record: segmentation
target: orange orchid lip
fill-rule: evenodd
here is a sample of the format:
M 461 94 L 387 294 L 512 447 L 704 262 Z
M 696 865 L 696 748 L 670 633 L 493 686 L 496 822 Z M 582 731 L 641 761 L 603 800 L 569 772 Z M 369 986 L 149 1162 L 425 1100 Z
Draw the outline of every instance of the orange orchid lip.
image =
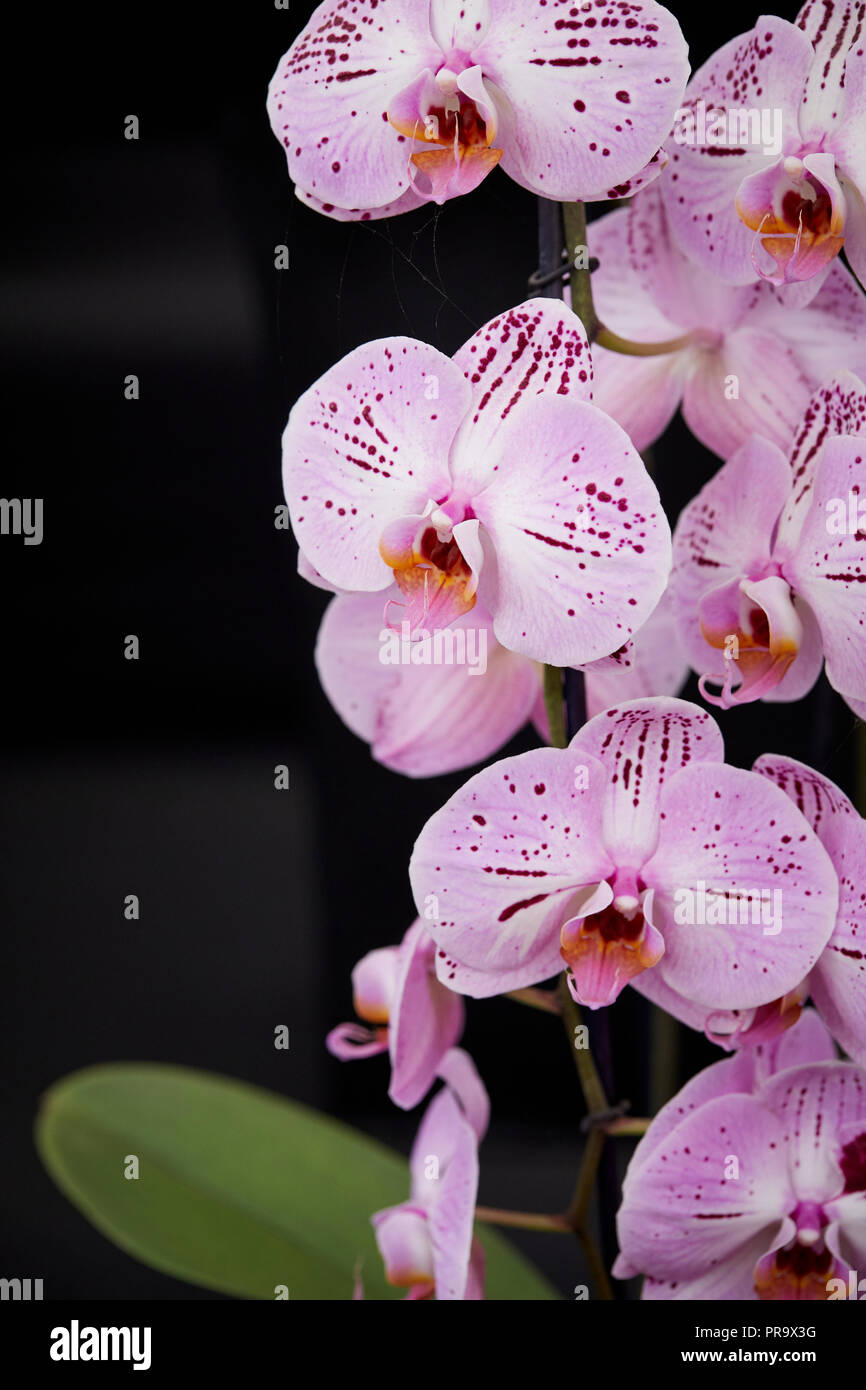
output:
M 612 1002 L 630 980 L 655 965 L 664 953 L 664 942 L 645 919 L 637 901 L 617 899 L 603 910 L 584 919 L 573 919 L 562 926 L 560 953 L 573 977 L 578 998 L 588 1007 L 595 1008 Z
M 834 1261 L 830 1248 L 815 1249 L 814 1245 L 799 1241 L 790 1247 L 783 1247 L 758 1261 L 754 1274 L 754 1288 L 759 1299 L 763 1301 L 819 1301 L 828 1299 L 827 1282 L 832 1272 Z
M 387 112 L 389 123 L 401 134 L 410 139 L 452 148 L 459 147 L 461 154 L 472 147 L 492 147 L 497 133 L 495 107 L 486 94 L 480 67 L 454 71 L 447 65 L 434 74 L 428 73 L 422 83 L 414 88 L 414 95 L 407 104 L 397 101 Z
M 775 686 L 779 684 L 798 655 L 800 645 L 787 634 L 774 640 L 768 630 L 765 637 L 752 630 L 739 629 L 734 633 L 721 636 L 701 626 L 701 632 L 708 644 L 717 650 L 727 650 L 732 638 L 736 643 L 737 656 L 732 658 L 742 679 L 740 684 L 750 686 L 760 680 L 762 685 Z M 755 610 L 765 621 L 767 616 L 760 610 Z M 761 623 L 755 625 L 760 629 Z
M 411 121 L 399 116 L 389 116 L 390 124 L 400 133 L 411 139 L 453 148 L 455 142 L 463 149 L 480 146 L 491 147 L 495 138 L 495 124 L 485 122 L 473 101 L 461 94 L 459 98 L 443 101 L 442 106 L 431 106 L 423 118 L 417 117 Z
M 479 176 L 478 181 L 495 167 L 501 158 L 503 151 L 476 145 L 467 145 L 460 143 L 457 148 L 457 155 L 462 165 L 473 166 L 471 177 Z M 411 162 L 434 183 L 437 174 L 440 174 L 454 164 L 454 153 L 452 149 L 443 148 L 434 150 L 416 152 L 411 157 Z
M 355 995 L 353 1002 L 353 1007 L 357 1016 L 374 1027 L 378 1034 L 387 1039 L 387 1027 L 390 1021 L 390 1011 L 386 1005 L 369 1003 Z
M 727 600 L 719 610 L 711 603 L 698 615 L 701 634 L 710 647 L 725 654 L 725 679 L 715 675 L 701 677 L 701 689 L 706 699 L 723 707 L 757 698 L 780 683 L 799 654 L 803 635 L 802 621 L 794 605 L 791 589 L 780 575 L 772 575 L 760 580 L 742 580 L 739 585 L 739 613 L 731 611 Z M 724 688 L 719 696 L 710 695 L 704 687 L 708 680 L 714 684 L 720 680 Z
M 463 561 L 458 574 L 449 574 L 430 566 L 419 564 L 395 571 L 396 582 L 407 600 L 411 614 L 408 619 L 413 630 L 428 621 L 437 627 L 446 626 L 473 608 L 476 601 L 476 594 L 468 592 L 473 577 Z
M 414 151 L 410 156 L 410 168 L 416 189 L 422 188 L 437 201 L 455 191 L 469 192 L 500 162 L 504 151 L 492 148 L 498 131 L 495 103 L 485 87 L 481 67 L 464 65 L 469 60 L 454 57 L 454 69 L 446 64 L 434 75 L 430 69 L 393 101 L 387 112 L 388 122 L 402 137 L 432 147 Z
M 410 517 L 386 529 L 380 540 L 379 549 L 383 560 L 394 572 L 395 581 L 408 601 L 402 617 L 408 620 L 413 630 L 429 622 L 437 627 L 445 627 L 473 608 L 476 602 L 477 579 L 452 534 L 440 533 L 430 521 L 434 518 L 426 517 L 415 523 Z
M 424 1294 L 425 1297 L 432 1296 L 436 1286 L 430 1279 L 428 1274 L 421 1272 L 409 1270 L 401 1270 L 397 1272 L 390 1271 L 386 1269 L 385 1274 L 386 1282 L 392 1287 L 400 1288 L 411 1287 L 428 1289 L 430 1294 Z
M 755 233 L 752 256 L 755 267 L 761 275 L 777 284 L 810 278 L 837 256 L 845 241 L 845 200 L 834 171 L 823 167 L 826 155 L 788 156 L 767 173 L 747 179 L 736 194 L 736 210 L 743 224 Z M 755 258 L 755 247 L 759 244 L 777 264 L 772 275 L 760 269 Z

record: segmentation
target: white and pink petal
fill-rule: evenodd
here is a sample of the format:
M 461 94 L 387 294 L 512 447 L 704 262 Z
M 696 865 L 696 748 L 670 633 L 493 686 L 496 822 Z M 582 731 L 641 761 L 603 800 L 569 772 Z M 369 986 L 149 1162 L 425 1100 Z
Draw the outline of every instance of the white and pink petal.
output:
M 434 348 L 412 339 L 399 337 L 374 341 L 354 350 L 323 375 L 294 405 L 283 438 L 283 482 L 295 536 L 307 559 L 326 581 L 342 589 L 381 590 L 391 582 L 392 573 L 379 554 L 379 540 L 386 525 L 408 514 L 423 513 L 429 500 L 449 495 L 448 452 L 469 403 L 469 389 L 458 367 Z M 427 390 L 431 381 L 436 383 L 436 398 Z
M 382 593 L 341 596 L 330 604 L 321 623 L 316 649 L 316 666 L 327 696 L 347 727 L 370 744 L 374 759 L 412 778 L 438 775 L 483 761 L 492 755 L 530 719 L 541 685 L 537 665 L 499 645 L 482 605 L 478 604 L 442 631 L 412 640 L 404 632 L 394 633 L 385 627 L 385 608 L 403 601 L 397 588 Z
M 847 513 L 851 496 L 857 505 L 861 490 L 866 496 L 866 438 L 835 436 L 822 445 L 815 469 L 810 506 L 797 536 L 793 553 L 783 564 L 783 573 L 794 590 L 810 605 L 820 627 L 828 679 L 844 698 L 847 694 L 860 701 L 866 696 L 866 505 L 863 509 L 863 529 L 831 525 L 833 509 Z
M 668 986 L 697 1003 L 722 1010 L 752 1008 L 771 1002 L 797 987 L 814 965 L 833 931 L 838 900 L 838 882 L 832 862 L 812 829 L 781 790 L 753 773 L 725 765 L 699 763 L 686 768 L 664 785 L 661 804 L 662 825 L 658 848 L 641 873 L 648 887 L 653 889 L 653 920 L 664 936 L 666 949 L 658 968 Z
M 601 765 L 587 753 L 576 756 L 569 750 L 541 749 L 499 762 L 472 777 L 425 825 L 416 843 L 410 864 L 410 879 L 418 909 L 437 945 L 437 971 L 446 985 L 479 998 L 539 982 L 561 970 L 559 932 L 577 890 L 601 883 L 614 868 L 602 844 L 598 794 L 606 775 Z
M 613 653 L 626 643 L 650 615 L 666 586 L 670 562 L 668 525 L 656 489 L 631 441 L 621 428 L 594 406 L 559 396 L 543 395 L 530 399 L 499 433 L 498 456 L 489 485 L 474 500 L 474 510 L 495 551 L 496 564 L 483 570 L 478 594 L 492 614 L 496 636 L 504 646 L 537 660 L 563 666 L 580 665 Z
M 659 603 L 628 649 L 628 662 L 612 662 L 604 669 L 591 668 L 585 671 L 587 714 L 590 719 L 612 706 L 622 702 L 654 696 L 676 696 L 689 676 L 689 665 L 679 641 L 678 628 L 670 596 L 670 590 L 666 590 Z
M 390 100 L 424 68 L 437 67 L 442 55 L 430 32 L 426 6 L 414 0 L 354 0 L 350 10 L 338 0 L 326 0 L 312 15 L 308 24 L 281 59 L 268 90 L 268 111 L 273 132 L 284 148 L 292 181 L 332 212 L 334 208 L 380 209 L 399 200 L 409 189 L 408 159 L 411 146 L 388 124 L 385 116 Z
M 573 201 L 590 198 L 639 174 L 655 155 L 668 132 L 688 77 L 687 48 L 675 16 L 652 0 L 639 0 L 625 13 L 614 0 L 596 0 L 588 11 L 566 0 L 527 4 L 525 0 L 497 0 L 493 24 L 473 56 L 503 97 L 505 114 L 500 131 L 503 170 L 530 190 L 553 199 Z
M 498 439 L 504 424 L 520 413 L 525 404 L 541 393 L 567 396 L 578 401 L 592 400 L 592 361 L 583 323 L 560 300 L 535 298 L 513 308 L 486 323 L 455 354 L 453 359 L 465 376 L 471 388 L 471 406 L 454 446 L 454 473 L 464 487 L 473 491 L 488 484 L 497 455 Z
M 724 747 L 719 727 L 707 711 L 687 701 L 661 697 L 626 701 L 595 716 L 575 736 L 568 749 L 575 758 L 587 756 L 600 761 L 606 773 L 604 784 L 595 791 L 600 804 L 605 846 L 618 867 L 638 869 L 652 856 L 658 844 L 664 785 L 692 763 L 723 763 Z
M 389 1093 L 390 1100 L 403 1109 L 411 1109 L 424 1097 L 438 1075 L 444 1058 L 453 1049 L 464 1028 L 465 1010 L 462 998 L 444 987 L 436 977 L 434 963 L 435 944 L 422 923 L 416 920 L 403 939 L 399 952 L 388 1038 L 392 1072 Z
M 760 1100 L 749 1095 L 727 1094 L 708 1100 L 667 1133 L 645 1162 L 639 1162 L 635 1183 L 629 1185 L 617 1221 L 623 1264 L 629 1272 L 644 1271 L 661 1280 L 689 1280 L 711 1275 L 728 1261 L 741 1262 L 743 1279 L 750 1257 L 750 1246 L 759 1239 L 767 1249 L 784 1213 L 791 1188 L 785 1160 L 780 1119 Z M 738 1157 L 738 1178 L 729 1177 L 731 1153 Z

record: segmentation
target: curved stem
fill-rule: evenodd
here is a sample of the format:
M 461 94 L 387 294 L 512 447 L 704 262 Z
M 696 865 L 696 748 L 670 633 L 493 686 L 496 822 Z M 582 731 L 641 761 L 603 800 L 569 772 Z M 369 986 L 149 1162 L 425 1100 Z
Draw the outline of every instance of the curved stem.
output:
M 593 342 L 600 346 L 620 354 L 643 357 L 676 353 L 691 345 L 694 341 L 694 334 L 688 333 L 676 338 L 657 342 L 638 342 L 621 336 L 598 322 Z
M 611 351 L 634 356 L 651 356 L 675 353 L 690 345 L 694 340 L 694 335 L 690 333 L 677 338 L 653 343 L 641 343 L 624 337 L 607 328 L 598 318 L 594 305 L 588 255 L 586 215 L 584 203 L 565 203 L 563 207 L 566 247 L 571 269 L 570 280 L 572 309 L 582 321 L 590 344 L 597 344 Z

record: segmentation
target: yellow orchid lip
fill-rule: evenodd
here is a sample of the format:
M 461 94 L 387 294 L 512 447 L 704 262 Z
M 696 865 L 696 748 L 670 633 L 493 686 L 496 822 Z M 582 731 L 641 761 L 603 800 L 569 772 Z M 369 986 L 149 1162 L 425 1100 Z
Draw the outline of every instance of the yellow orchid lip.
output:
M 469 588 L 473 578 L 467 567 L 466 572 L 450 575 L 427 565 L 419 564 L 411 567 L 395 570 L 395 579 L 401 591 L 409 601 L 415 620 L 409 618 L 412 628 L 416 628 L 427 620 L 437 627 L 446 626 L 473 608 L 476 601 L 476 593 Z
M 796 633 L 788 628 L 772 624 L 765 610 L 756 604 L 748 612 L 748 627 L 740 624 L 734 632 L 724 632 L 705 623 L 701 617 L 699 621 L 701 633 L 707 643 L 715 649 L 720 650 L 731 646 L 733 637 L 739 650 L 768 653 L 775 659 L 786 657 L 792 659 L 799 651 L 800 644 Z
M 738 665 L 741 675 L 753 674 L 758 670 L 774 671 L 779 681 L 800 652 L 799 642 L 791 635 L 786 633 L 780 635 L 771 633 L 763 610 L 757 610 L 766 625 L 766 632 L 761 630 L 762 625 L 758 623 L 751 630 L 740 628 L 734 633 L 720 634 L 700 624 L 701 634 L 710 646 L 717 650 L 737 652 L 731 658 Z
M 405 571 L 420 565 L 439 570 L 448 575 L 456 574 L 461 568 L 469 569 L 453 536 L 443 541 L 434 526 L 427 519 L 420 524 L 411 538 L 405 532 L 401 536 L 386 529 L 379 541 L 380 555 L 387 565 L 395 571 Z

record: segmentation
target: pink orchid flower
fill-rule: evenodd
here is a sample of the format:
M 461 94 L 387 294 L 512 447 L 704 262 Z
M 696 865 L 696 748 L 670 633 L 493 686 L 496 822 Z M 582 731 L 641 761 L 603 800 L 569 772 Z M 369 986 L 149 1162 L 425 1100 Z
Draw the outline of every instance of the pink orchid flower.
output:
M 499 643 L 511 651 L 557 665 L 580 665 L 617 651 L 646 620 L 663 592 L 669 570 L 669 529 L 655 488 L 625 431 L 590 403 L 592 366 L 581 320 L 555 301 L 540 298 L 509 311 L 479 330 L 451 359 L 426 344 L 407 338 L 382 339 L 354 350 L 306 392 L 292 410 L 283 441 L 284 485 L 294 531 L 303 555 L 327 586 L 379 594 L 396 581 L 405 604 L 389 604 L 388 624 L 436 632 L 481 602 Z
M 478 1145 L 486 1132 L 490 1103 L 469 1055 L 456 1048 L 446 1058 L 445 1074 L 446 1084 L 429 1105 L 417 1134 L 410 1158 L 411 1187 L 409 1201 L 374 1214 L 372 1221 L 389 1284 L 407 1288 L 407 1299 L 447 1301 L 483 1299 L 484 1273 L 484 1251 L 473 1230 L 478 1180 Z
M 866 930 L 863 923 L 866 875 L 866 824 L 844 793 L 821 773 L 791 758 L 767 754 L 757 759 L 752 770 L 776 783 L 787 794 L 817 834 L 838 874 L 839 897 L 835 929 L 809 975 L 787 994 L 755 1010 L 710 1011 L 681 996 L 659 979 L 657 972 L 649 972 L 634 983 L 637 990 L 689 1026 L 704 1031 L 710 1039 L 728 1050 L 767 1043 L 795 1024 L 809 995 L 836 1039 L 857 1064 L 866 1068 Z
M 754 432 L 787 450 L 812 394 L 843 363 L 861 377 L 866 376 L 866 299 L 842 262 L 835 261 L 817 295 L 802 310 L 785 304 L 777 288 L 765 282 L 734 288 L 684 256 L 672 235 L 660 188 L 656 185 L 634 199 L 627 209 L 613 211 L 591 225 L 588 239 L 599 266 L 592 277 L 595 305 L 602 321 L 618 333 L 641 342 L 681 341 L 680 349 L 659 356 L 631 357 L 593 345 L 594 403 L 621 423 L 641 451 L 661 435 L 680 406 L 689 428 L 703 444 L 725 459 Z
M 866 713 L 866 646 L 862 640 L 866 611 L 864 532 L 866 528 L 866 506 L 861 516 L 859 497 L 866 487 L 866 386 L 848 372 L 839 374 L 812 398 L 788 460 L 774 444 L 757 436 L 741 447 L 682 513 L 675 532 L 672 589 L 685 650 L 695 670 L 703 673 L 699 686 L 704 698 L 723 709 L 758 699 L 797 701 L 812 688 L 825 662 L 827 679 L 858 715 Z
M 438 981 L 434 967 L 435 944 L 419 919 L 413 922 L 399 946 L 376 949 L 363 957 L 352 971 L 353 999 L 356 1014 L 371 1027 L 346 1022 L 329 1032 L 325 1046 L 339 1060 L 352 1060 L 389 1052 L 391 1066 L 390 1099 L 403 1109 L 411 1109 L 422 1100 L 438 1075 L 444 1058 L 462 1034 L 465 1018 L 463 999 Z
M 272 129 L 284 148 L 297 195 L 314 208 L 340 220 L 377 218 L 468 193 L 497 165 L 530 191 L 558 201 L 624 196 L 661 171 L 665 159 L 656 158 L 688 79 L 687 47 L 675 17 L 653 0 L 635 0 L 624 9 L 616 0 L 553 0 L 540 6 L 514 0 L 353 0 L 349 6 L 326 0 L 281 60 L 269 87 L 268 108 Z
M 834 1037 L 853 1060 L 866 1070 L 866 823 L 843 792 L 828 778 L 793 759 L 776 755 L 764 755 L 755 762 L 754 771 L 776 783 L 792 800 L 818 835 L 836 869 L 841 890 L 835 928 L 808 981 L 809 993 Z
M 374 759 L 411 778 L 439 775 L 487 760 L 532 718 L 545 741 L 549 741 L 540 664 L 501 647 L 481 603 L 441 633 L 410 641 L 408 632 L 396 633 L 382 626 L 382 595 L 344 594 L 335 597 L 324 614 L 316 645 L 316 666 L 327 696 L 347 727 L 370 744 Z M 585 675 L 588 712 L 594 714 L 623 698 L 677 693 L 689 675 L 689 665 L 679 647 L 668 591 L 620 658 L 593 663 Z M 389 596 L 400 599 L 395 587 Z
M 489 616 L 479 602 L 444 631 L 410 640 L 408 631 L 397 633 L 383 627 L 383 595 L 377 594 L 338 595 L 328 606 L 320 628 L 316 648 L 316 666 L 327 697 L 349 728 L 370 744 L 374 759 L 412 778 L 439 775 L 486 760 L 529 721 L 541 692 L 541 666 L 528 658 L 509 651 L 497 642 Z M 385 597 L 401 598 L 396 585 Z
M 413 892 L 437 945 L 436 972 L 449 987 L 479 998 L 538 983 L 567 967 L 572 995 L 593 1009 L 612 1003 L 627 984 L 650 970 L 677 992 L 710 1009 L 758 1008 L 794 988 L 813 967 L 834 926 L 838 896 L 836 873 L 816 834 L 782 791 L 757 774 L 725 765 L 721 732 L 706 712 L 682 700 L 660 698 L 626 702 L 590 719 L 565 750 L 541 749 L 505 759 L 474 775 L 421 830 L 409 867 Z
M 656 608 L 632 640 L 611 656 L 582 666 L 587 717 L 591 717 L 625 700 L 662 695 L 677 695 L 688 678 L 691 669 L 680 644 L 670 590 L 666 589 Z M 550 729 L 543 689 L 540 688 L 532 718 L 534 726 L 545 743 L 550 743 Z
M 587 715 L 591 717 L 622 701 L 655 696 L 678 695 L 689 676 L 689 664 L 680 643 L 670 590 L 666 589 L 653 613 L 637 633 L 627 649 L 627 660 L 621 663 L 610 660 L 597 662 L 583 668 L 584 674 Z M 545 740 L 550 741 L 545 713 L 543 726 L 536 717 L 536 726 L 542 728 Z
M 637 1149 L 627 1171 L 617 1223 L 621 1253 L 612 1271 L 618 1279 L 645 1273 L 644 1300 L 824 1300 L 846 1296 L 851 1276 L 866 1263 L 866 1074 L 852 1064 L 834 1061 L 832 1043 L 816 1015 L 809 1012 L 772 1047 L 747 1049 L 700 1072 L 656 1117 Z
M 675 124 L 665 192 L 674 231 L 691 258 L 728 281 L 742 286 L 760 277 L 780 286 L 812 282 L 796 295 L 800 301 L 815 291 L 843 244 L 855 275 L 866 276 L 866 129 L 864 97 L 866 54 L 861 38 L 862 13 L 847 0 L 807 0 L 794 25 L 774 16 L 760 16 L 754 29 L 724 45 L 692 78 Z
M 708 1007 L 684 996 L 665 982 L 657 970 L 643 974 L 633 982 L 635 990 L 690 1028 L 703 1032 L 710 1041 L 729 1052 L 739 1049 L 748 1050 L 770 1045 L 796 1025 L 803 1015 L 803 1008 L 809 997 L 809 976 L 777 998 L 761 1005 L 748 1008 L 722 1009 Z

